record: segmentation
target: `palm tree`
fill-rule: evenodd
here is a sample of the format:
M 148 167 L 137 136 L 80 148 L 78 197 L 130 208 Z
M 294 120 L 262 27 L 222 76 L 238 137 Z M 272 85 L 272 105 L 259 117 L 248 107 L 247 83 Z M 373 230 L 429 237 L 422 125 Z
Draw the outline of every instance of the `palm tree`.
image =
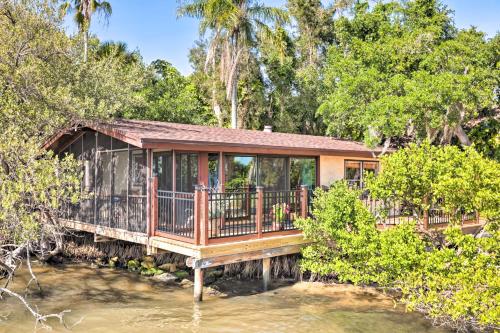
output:
M 90 0 L 71 0 L 63 3 L 61 7 L 64 13 L 70 12 L 74 12 L 74 20 L 77 25 L 79 29 L 84 35 L 84 61 L 86 62 L 88 58 L 88 48 L 89 30 L 93 14 L 97 12 L 99 14 L 103 15 L 106 21 L 112 13 L 112 9 L 110 3 L 106 1 Z
M 125 64 L 133 64 L 138 63 L 140 59 L 140 55 L 138 51 L 129 51 L 127 44 L 125 42 L 117 41 L 106 41 L 101 43 L 98 47 L 96 51 L 96 58 L 100 59 L 108 57 L 112 57 L 121 59 Z
M 205 70 L 211 69 L 213 73 L 219 72 L 220 78 L 226 88 L 226 97 L 231 103 L 231 128 L 237 128 L 238 110 L 238 82 L 240 66 L 245 53 L 252 47 L 256 47 L 261 36 L 268 36 L 272 34 L 272 30 L 267 24 L 268 22 L 280 24 L 288 20 L 287 12 L 277 8 L 264 6 L 251 0 L 190 0 L 178 8 L 178 15 L 200 18 L 200 32 L 203 36 L 209 30 L 211 35 L 205 63 Z M 218 115 L 215 106 L 219 104 L 214 101 L 214 112 Z M 216 94 L 214 90 L 213 99 Z

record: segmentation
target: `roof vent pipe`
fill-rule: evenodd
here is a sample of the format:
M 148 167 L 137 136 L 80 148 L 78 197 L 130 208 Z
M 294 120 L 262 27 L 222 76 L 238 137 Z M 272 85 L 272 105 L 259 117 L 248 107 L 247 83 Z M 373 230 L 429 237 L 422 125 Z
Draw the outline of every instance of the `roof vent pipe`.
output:
M 271 125 L 265 125 L 263 131 L 264 132 L 271 133 L 273 128 Z

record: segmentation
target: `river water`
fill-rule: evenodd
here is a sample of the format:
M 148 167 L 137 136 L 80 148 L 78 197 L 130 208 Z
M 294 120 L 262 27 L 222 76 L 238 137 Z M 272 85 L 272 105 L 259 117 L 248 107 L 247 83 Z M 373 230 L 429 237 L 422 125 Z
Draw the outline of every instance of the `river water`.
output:
M 404 313 L 403 309 L 394 307 L 391 300 L 369 289 L 341 286 L 326 286 L 308 283 L 288 284 L 280 283 L 268 292 L 259 292 L 260 281 L 229 281 L 224 284 L 226 295 L 208 295 L 202 303 L 196 305 L 192 300 L 192 288 L 184 288 L 177 285 L 167 285 L 123 270 L 97 269 L 84 265 L 35 266 L 43 290 L 43 294 L 32 294 L 28 299 L 44 313 L 71 310 L 65 317 L 69 329 L 63 327 L 55 320 L 49 322 L 53 332 L 113 333 L 136 332 L 270 332 L 274 333 L 315 332 L 369 332 L 373 333 L 410 332 L 447 332 L 434 327 L 420 315 L 415 313 Z M 7 298 L 0 302 L 0 332 L 34 332 L 34 320 L 14 298 Z M 23 285 L 28 278 L 27 272 L 22 272 L 16 279 L 13 289 L 23 292 Z

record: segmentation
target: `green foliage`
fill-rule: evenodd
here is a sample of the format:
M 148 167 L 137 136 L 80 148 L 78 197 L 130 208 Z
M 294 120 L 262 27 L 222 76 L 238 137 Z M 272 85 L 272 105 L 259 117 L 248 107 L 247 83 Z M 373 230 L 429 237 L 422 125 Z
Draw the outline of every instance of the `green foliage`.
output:
M 498 255 L 500 251 L 500 232 L 491 230 L 491 237 L 476 238 L 472 235 L 463 235 L 459 227 L 451 227 L 445 231 L 446 241 L 446 247 L 433 249 L 425 253 L 420 264 L 416 269 L 407 271 L 407 275 L 399 285 L 403 293 L 403 301 L 408 305 L 410 310 L 418 309 L 427 313 L 431 316 L 458 329 L 498 329 L 500 325 L 500 261 Z
M 281 222 L 285 221 L 286 217 L 290 210 L 289 211 L 289 207 L 287 203 L 278 203 L 272 206 L 272 211 L 274 215 L 277 222 Z
M 224 85 L 226 98 L 231 104 L 231 124 L 233 128 L 242 127 L 242 123 L 249 114 L 246 105 L 256 97 L 246 98 L 243 91 L 243 96 L 239 95 L 241 89 L 249 88 L 253 92 L 257 94 L 263 90 L 254 91 L 252 78 L 240 81 L 242 69 L 246 67 L 245 74 L 252 74 L 253 78 L 258 71 L 258 63 L 253 63 L 256 56 L 256 47 L 261 41 L 271 36 L 271 28 L 268 23 L 279 25 L 287 21 L 288 17 L 287 13 L 282 9 L 271 7 L 249 0 L 238 1 L 228 0 L 193 0 L 181 2 L 178 11 L 178 16 L 187 16 L 199 18 L 200 36 L 210 31 L 210 34 L 204 69 L 212 83 L 211 92 L 211 98 L 215 114 L 222 126 L 222 114 L 218 97 L 217 79 Z M 247 110 L 242 113 L 237 111 L 241 104 Z
M 468 132 L 468 134 L 474 144 L 476 149 L 485 156 L 500 162 L 500 121 L 494 118 L 489 118 L 481 121 Z
M 484 158 L 471 147 L 461 150 L 454 146 L 446 146 L 442 147 L 430 145 L 428 141 L 424 141 L 421 145 L 412 144 L 408 146 L 382 158 L 381 163 L 381 171 L 377 177 L 367 177 L 367 187 L 374 198 L 390 201 L 402 201 L 412 206 L 417 214 L 422 217 L 423 211 L 428 209 L 433 205 L 439 205 L 456 219 L 460 218 L 460 213 L 479 211 L 483 217 L 496 221 L 500 215 L 499 211 L 500 193 L 500 166 L 497 162 Z
M 141 103 L 134 92 L 142 84 L 143 70 L 140 64 L 125 66 L 122 59 L 110 56 L 92 57 L 84 63 L 74 55 L 79 54 L 80 36 L 69 38 L 62 28 L 62 18 L 55 3 L 50 1 L 3 1 L 0 6 L 0 116 L 0 126 L 3 136 L 0 146 L 0 242 L 20 243 L 54 235 L 59 238 L 57 218 L 61 203 L 76 202 L 80 194 L 79 164 L 71 158 L 61 159 L 41 149 L 42 142 L 57 129 L 69 124 L 108 118 L 128 108 Z
M 161 60 L 155 60 L 150 67 L 151 73 L 144 87 L 139 94 L 145 102 L 144 105 L 134 108 L 130 108 L 122 115 L 127 118 L 154 120 L 183 123 L 202 124 L 208 125 L 215 123 L 215 117 L 211 113 L 209 108 L 204 102 L 189 77 L 184 77 L 168 62 Z
M 301 265 L 302 269 L 321 275 L 335 276 L 339 281 L 360 284 L 377 283 L 384 286 L 392 285 L 403 278 L 405 274 L 419 264 L 425 245 L 415 232 L 415 225 L 410 223 L 400 225 L 392 229 L 382 232 L 377 230 L 374 217 L 367 209 L 359 198 L 360 192 L 350 189 L 345 182 L 335 182 L 329 191 L 316 190 L 315 195 L 313 213 L 314 219 L 299 219 L 296 223 L 304 232 L 305 236 L 313 241 L 313 245 L 303 248 Z
M 296 225 L 303 230 L 306 238 L 313 240 L 314 244 L 305 248 L 302 253 L 303 257 L 302 268 L 321 275 L 335 274 L 340 281 L 350 281 L 354 283 L 368 283 L 374 279 L 367 260 L 375 253 L 378 235 L 375 225 L 375 220 L 359 199 L 359 192 L 350 190 L 345 182 L 337 182 L 332 184 L 330 190 L 326 192 L 320 189 L 316 190 L 313 209 L 314 221 L 310 218 L 297 220 Z
M 14 244 L 22 244 L 28 241 L 36 241 L 40 239 L 45 226 L 52 227 L 57 224 L 56 218 L 63 202 L 71 202 L 76 203 L 80 195 L 80 178 L 77 172 L 77 162 L 71 157 L 60 159 L 49 152 L 45 152 L 39 148 L 35 140 L 11 129 L 3 133 L 3 138 L 0 142 L 0 238 L 1 242 L 9 241 Z
M 140 274 L 144 276 L 151 276 L 163 274 L 164 272 L 163 270 L 153 267 L 149 268 L 143 268 L 140 270 Z
M 67 37 L 62 28 L 62 22 L 57 10 L 41 2 L 33 1 L 32 7 L 24 6 L 18 2 L 7 1 L 0 9 L 0 87 L 2 87 L 2 97 L 0 101 L 0 125 L 2 129 L 12 126 L 22 128 L 22 132 L 36 137 L 41 141 L 58 129 L 80 121 L 108 118 L 116 115 L 124 110 L 142 104 L 140 99 L 135 93 L 143 84 L 144 71 L 141 65 L 125 66 L 122 59 L 114 56 L 92 57 L 84 64 L 74 55 L 79 53 L 79 37 L 71 38 Z M 18 45 L 24 45 L 21 50 Z
M 127 262 L 127 269 L 132 271 L 136 271 L 140 269 L 141 265 L 140 261 L 136 259 L 132 259 L 128 261 Z
M 177 278 L 177 279 L 181 279 L 181 280 L 185 278 L 189 277 L 189 273 L 187 271 L 181 270 L 179 270 L 173 273 Z
M 61 10 L 64 12 L 71 12 L 74 14 L 73 19 L 78 26 L 81 31 L 89 29 L 92 17 L 96 12 L 107 18 L 112 14 L 112 9 L 110 3 L 106 1 L 88 0 L 73 0 L 64 2 L 61 6 Z
M 368 185 L 372 196 L 385 200 L 404 202 L 422 211 L 441 199 L 440 204 L 447 211 L 458 217 L 458 212 L 478 210 L 488 221 L 484 230 L 477 236 L 463 234 L 459 227 L 451 226 L 444 231 L 444 240 L 430 238 L 418 233 L 414 223 L 404 223 L 383 231 L 377 230 L 374 218 L 359 199 L 360 192 L 348 188 L 344 182 L 334 183 L 328 193 L 317 189 L 313 203 L 313 219 L 301 219 L 296 223 L 313 243 L 302 250 L 301 268 L 316 274 L 335 277 L 342 282 L 363 283 L 375 283 L 383 287 L 397 288 L 402 294 L 401 300 L 409 309 L 422 311 L 439 322 L 463 331 L 482 329 L 496 330 L 500 328 L 500 260 L 499 195 L 500 169 L 498 163 L 484 158 L 472 148 L 461 150 L 454 146 L 436 147 L 425 142 L 420 145 L 412 145 L 383 158 L 381 172 L 377 177 L 369 177 Z
M 319 111 L 328 127 L 328 133 L 350 139 L 363 140 L 372 146 L 388 139 L 420 140 L 426 138 L 432 142 L 449 143 L 455 135 L 464 144 L 469 144 L 462 127 L 468 121 L 476 117 L 481 108 L 494 106 L 498 99 L 494 92 L 498 84 L 498 57 L 492 41 L 486 40 L 484 34 L 473 29 L 458 31 L 453 27 L 449 10 L 436 1 L 377 2 L 371 9 L 367 2 L 360 2 L 354 6 L 353 17 L 341 17 L 336 23 L 338 43 L 330 47 L 323 73 L 325 91 Z

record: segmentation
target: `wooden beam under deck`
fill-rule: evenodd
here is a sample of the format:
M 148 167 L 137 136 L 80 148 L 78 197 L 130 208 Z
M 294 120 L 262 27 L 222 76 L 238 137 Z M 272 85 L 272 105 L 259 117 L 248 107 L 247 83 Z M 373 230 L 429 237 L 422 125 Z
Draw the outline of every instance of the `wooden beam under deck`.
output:
M 231 242 L 204 246 L 160 237 L 152 237 L 150 240 L 150 245 L 166 251 L 179 253 L 195 259 L 208 259 L 213 260 L 214 258 L 223 257 L 221 260 L 234 260 L 238 256 L 250 256 L 253 258 L 249 260 L 259 259 L 272 256 L 269 251 L 276 249 L 280 249 L 285 250 L 288 254 L 300 252 L 300 248 L 311 242 L 305 239 L 302 234 L 294 234 L 292 235 L 287 235 L 265 238 Z M 236 256 L 229 259 L 227 256 Z M 257 253 L 262 253 L 259 258 Z M 282 255 L 281 253 L 274 256 Z
M 211 267 L 218 266 L 247 261 L 263 259 L 267 259 L 279 256 L 292 254 L 299 253 L 304 244 L 298 244 L 296 245 L 291 245 L 282 247 L 259 250 L 250 252 L 227 255 L 209 258 L 197 259 L 190 257 L 187 261 L 187 265 L 195 269 L 202 269 Z
M 227 243 L 204 245 L 199 245 L 169 238 L 154 236 L 148 238 L 146 234 L 118 229 L 71 220 L 61 219 L 61 224 L 66 228 L 88 232 L 101 236 L 146 245 L 158 250 L 178 253 L 194 259 L 207 259 L 214 260 L 214 258 L 224 257 L 218 260 L 237 262 L 242 260 L 237 258 L 249 257 L 253 260 L 269 257 L 300 252 L 300 248 L 310 243 L 301 233 L 297 234 L 275 236 L 256 239 L 232 241 L 229 238 Z
M 60 219 L 60 223 L 65 227 L 71 229 L 88 232 L 97 235 L 140 244 L 144 245 L 148 245 L 148 238 L 146 234 L 119 229 L 103 226 L 86 223 L 72 220 Z

